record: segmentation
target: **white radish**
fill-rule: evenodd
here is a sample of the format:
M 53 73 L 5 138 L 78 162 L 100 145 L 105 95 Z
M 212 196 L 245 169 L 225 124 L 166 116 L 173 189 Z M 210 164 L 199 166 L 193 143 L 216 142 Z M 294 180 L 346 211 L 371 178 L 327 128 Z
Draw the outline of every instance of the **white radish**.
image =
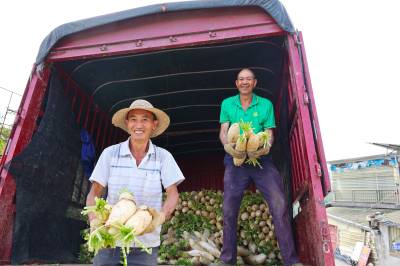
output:
M 114 205 L 108 218 L 105 224 L 107 226 L 115 224 L 118 225 L 124 224 L 136 211 L 136 205 L 132 194 L 128 192 L 123 192 L 120 196 L 118 202 Z
M 194 231 L 193 233 L 196 237 L 197 239 L 202 240 L 203 240 L 203 235 L 197 231 Z
M 252 255 L 245 257 L 245 260 L 248 264 L 253 265 L 258 265 L 262 264 L 266 261 L 267 257 L 266 255 L 261 253 L 262 254 L 256 255 Z
M 235 148 L 235 150 L 243 152 L 247 151 L 246 150 L 246 146 L 247 140 L 245 136 L 246 135 L 241 135 L 237 140 Z M 241 166 L 245 160 L 245 158 L 241 159 L 235 158 L 233 158 L 234 165 L 237 166 Z
M 213 237 L 209 237 L 211 238 L 207 239 L 207 242 L 212 246 L 215 248 L 217 248 L 217 247 L 213 241 L 214 241 L 214 238 Z
M 201 257 L 192 257 L 190 261 L 193 265 L 201 265 L 200 258 Z
M 251 254 L 249 250 L 241 246 L 238 246 L 237 249 L 237 254 L 240 256 L 245 257 L 250 255 Z
M 188 251 L 187 254 L 193 257 L 203 257 L 211 261 L 214 261 L 214 257 L 209 253 L 205 251 L 197 250 L 193 249 L 195 250 Z
M 259 135 L 257 134 L 250 134 L 250 137 L 248 139 L 246 149 L 247 152 L 254 152 L 258 150 L 260 142 Z
M 250 242 L 248 246 L 250 251 L 254 254 L 256 253 L 257 246 L 256 245 L 254 242 Z
M 135 235 L 141 235 L 150 224 L 152 220 L 152 216 L 148 210 L 147 207 L 143 206 L 141 207 L 139 207 L 139 208 L 134 215 L 133 215 L 126 221 L 125 226 L 132 228 L 135 230 Z
M 199 245 L 196 241 L 191 238 L 189 238 L 189 246 L 194 250 L 207 251 Z
M 228 131 L 227 136 L 228 143 L 236 143 L 237 140 L 240 134 L 240 130 L 239 123 L 234 123 L 229 127 Z
M 201 241 L 197 243 L 199 244 L 199 245 L 208 252 L 215 257 L 218 258 L 220 257 L 221 253 L 220 251 L 208 243 L 204 241 Z
M 152 217 L 151 223 L 148 226 L 143 233 L 148 233 L 153 232 L 156 228 L 164 223 L 166 218 L 165 219 L 165 215 L 163 212 L 159 212 L 152 208 L 148 208 L 148 210 Z
M 202 256 L 199 257 L 199 262 L 203 265 L 209 265 L 213 262 L 212 261 Z

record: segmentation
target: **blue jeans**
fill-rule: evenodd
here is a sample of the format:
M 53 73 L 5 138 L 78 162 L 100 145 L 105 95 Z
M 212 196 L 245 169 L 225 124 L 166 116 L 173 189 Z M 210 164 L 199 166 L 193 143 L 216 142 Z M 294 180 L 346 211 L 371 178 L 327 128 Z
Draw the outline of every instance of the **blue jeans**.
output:
M 285 265 L 290 265 L 299 262 L 295 249 L 291 226 L 289 222 L 289 217 L 286 198 L 284 192 L 282 179 L 272 162 L 270 156 L 263 156 L 258 159 L 263 169 L 245 164 L 240 167 L 234 166 L 232 157 L 225 154 L 224 163 L 225 167 L 224 180 L 223 217 L 224 224 L 223 229 L 223 246 L 221 256 L 221 260 L 226 263 L 232 264 L 236 264 L 237 250 L 237 221 L 241 202 L 244 192 L 252 180 L 258 189 L 262 194 L 268 204 L 275 228 L 276 235 L 279 245 L 282 257 Z
M 131 266 L 152 266 L 157 265 L 157 260 L 159 247 L 155 247 L 157 248 L 152 248 L 152 252 L 153 253 L 149 254 L 139 248 L 131 248 L 130 252 L 127 257 L 128 265 Z M 114 249 L 102 249 L 98 252 L 94 258 L 93 263 L 94 266 L 109 266 L 120 265 L 122 264 L 121 249 L 118 247 Z

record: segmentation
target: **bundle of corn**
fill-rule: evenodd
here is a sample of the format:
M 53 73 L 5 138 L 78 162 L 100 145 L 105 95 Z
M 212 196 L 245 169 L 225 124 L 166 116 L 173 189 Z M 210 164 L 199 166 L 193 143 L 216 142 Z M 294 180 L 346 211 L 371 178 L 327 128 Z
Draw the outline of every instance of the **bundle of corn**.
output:
M 95 198 L 95 206 L 85 207 L 81 214 L 86 215 L 91 212 L 95 213 L 96 217 L 90 223 L 91 228 L 86 230 L 84 237 L 86 241 L 87 250 L 95 255 L 101 248 L 116 248 L 117 240 L 121 248 L 124 265 L 127 265 L 127 256 L 133 243 L 140 247 L 147 252 L 151 254 L 151 249 L 145 247 L 136 237 L 145 233 L 152 232 L 156 227 L 164 222 L 165 218 L 162 214 L 153 209 L 146 206 L 137 207 L 132 194 L 124 190 L 120 195 L 119 200 L 114 206 L 109 206 L 104 199 Z
M 159 254 L 159 264 L 182 265 L 207 265 L 211 262 L 218 262 L 223 241 L 222 198 L 222 192 L 218 191 L 203 190 L 198 192 L 186 192 L 180 193 L 179 203 L 172 219 L 164 224 L 162 228 L 162 241 Z M 271 217 L 268 207 L 260 193 L 246 192 L 241 205 L 238 221 L 238 265 L 281 265 L 281 257 L 278 249 Z

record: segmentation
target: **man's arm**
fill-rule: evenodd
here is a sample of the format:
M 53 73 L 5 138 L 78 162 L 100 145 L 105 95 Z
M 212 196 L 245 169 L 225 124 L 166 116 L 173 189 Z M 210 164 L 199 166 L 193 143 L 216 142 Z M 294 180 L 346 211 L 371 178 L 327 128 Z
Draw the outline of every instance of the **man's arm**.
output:
M 269 134 L 270 137 L 267 144 L 270 148 L 272 147 L 274 139 L 273 130 L 271 129 L 265 129 L 265 131 L 268 135 Z
M 228 140 L 227 142 L 227 134 L 229 127 L 229 122 L 225 122 L 227 123 L 222 123 L 220 129 L 219 137 L 222 144 L 223 145 L 227 144 Z
M 95 199 L 96 197 L 99 198 L 103 195 L 104 187 L 97 182 L 95 181 L 93 181 L 92 185 L 87 197 L 86 202 L 86 206 L 91 206 L 95 205 Z M 92 212 L 88 214 L 89 221 L 94 220 L 92 219 L 96 218 L 95 214 Z
M 246 152 L 244 151 L 239 151 L 235 150 L 235 143 L 228 143 L 227 136 L 227 135 L 229 128 L 229 122 L 228 122 L 221 124 L 220 133 L 219 135 L 221 143 L 223 144 L 224 148 L 225 151 L 233 157 L 235 158 L 242 159 L 246 157 Z
M 176 184 L 175 184 L 166 188 L 166 192 L 167 196 L 166 199 L 162 208 L 162 211 L 165 215 L 167 221 L 171 216 L 175 209 L 178 203 L 179 197 L 178 189 Z
M 261 156 L 266 155 L 269 153 L 272 146 L 274 140 L 273 131 L 272 129 L 265 129 L 264 132 L 268 134 L 269 134 L 270 138 L 268 139 L 267 144 L 265 147 L 262 147 L 256 151 L 252 152 L 247 152 L 247 154 L 250 159 L 257 158 Z

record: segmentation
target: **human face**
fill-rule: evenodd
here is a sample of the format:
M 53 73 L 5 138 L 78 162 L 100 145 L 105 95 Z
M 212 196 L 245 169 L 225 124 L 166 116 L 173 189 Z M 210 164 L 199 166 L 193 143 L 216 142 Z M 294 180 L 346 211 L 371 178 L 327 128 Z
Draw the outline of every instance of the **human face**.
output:
M 129 112 L 125 121 L 127 129 L 131 136 L 133 140 L 142 141 L 148 141 L 151 135 L 156 128 L 158 123 L 158 121 L 154 119 L 153 113 L 145 110 L 139 109 L 134 109 Z
M 245 69 L 241 71 L 240 71 L 237 77 L 236 83 L 236 87 L 238 88 L 240 94 L 243 95 L 250 95 L 253 91 L 256 86 L 257 82 L 257 79 L 255 79 L 254 75 L 250 70 L 246 69 Z

